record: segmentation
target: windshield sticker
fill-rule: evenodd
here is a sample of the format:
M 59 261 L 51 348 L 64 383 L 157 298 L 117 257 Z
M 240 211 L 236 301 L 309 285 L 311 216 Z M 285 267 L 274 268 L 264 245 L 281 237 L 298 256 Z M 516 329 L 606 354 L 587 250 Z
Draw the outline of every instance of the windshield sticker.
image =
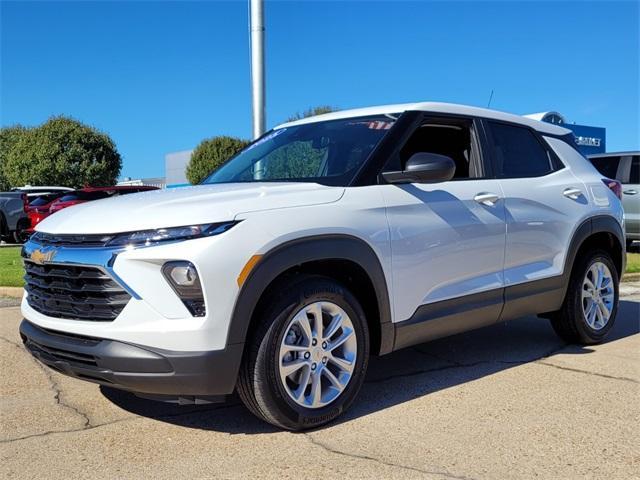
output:
M 270 140 L 271 140 L 287 130 L 287 128 L 281 128 L 283 129 L 276 130 L 258 140 L 249 146 L 246 150 L 250 150 Z
M 375 130 L 387 130 L 391 128 L 395 122 L 391 121 L 363 121 L 359 122 L 353 122 L 348 125 L 365 125 L 368 129 Z

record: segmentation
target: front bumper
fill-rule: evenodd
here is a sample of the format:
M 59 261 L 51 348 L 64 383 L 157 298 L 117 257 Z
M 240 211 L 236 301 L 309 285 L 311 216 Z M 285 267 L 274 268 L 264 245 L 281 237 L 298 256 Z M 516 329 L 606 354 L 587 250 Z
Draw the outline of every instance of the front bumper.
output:
M 224 350 L 193 352 L 175 352 L 111 340 L 64 333 L 39 327 L 25 319 L 20 326 L 20 334 L 26 348 L 42 363 L 59 372 L 77 378 L 149 396 L 170 397 L 216 397 L 231 394 L 234 390 L 242 356 L 243 344 L 228 345 Z

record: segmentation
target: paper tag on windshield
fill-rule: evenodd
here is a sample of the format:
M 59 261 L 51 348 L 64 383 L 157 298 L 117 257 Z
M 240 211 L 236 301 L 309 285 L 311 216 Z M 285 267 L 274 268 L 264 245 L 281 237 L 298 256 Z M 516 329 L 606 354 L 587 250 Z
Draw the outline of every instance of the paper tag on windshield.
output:
M 250 150 L 257 146 L 258 146 L 270 140 L 271 140 L 287 130 L 286 128 L 282 128 L 282 129 L 275 130 L 269 134 L 261 138 L 252 144 L 248 147 L 247 146 L 247 150 Z

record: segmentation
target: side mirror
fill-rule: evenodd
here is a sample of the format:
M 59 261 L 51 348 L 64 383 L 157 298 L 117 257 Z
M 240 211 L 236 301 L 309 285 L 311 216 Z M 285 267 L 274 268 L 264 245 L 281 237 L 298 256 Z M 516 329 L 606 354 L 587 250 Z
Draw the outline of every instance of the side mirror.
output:
M 404 170 L 398 171 L 383 172 L 382 177 L 389 183 L 432 183 L 443 182 L 451 180 L 454 176 L 456 167 L 455 163 L 450 157 L 433 153 L 419 152 L 412 155 L 406 163 Z

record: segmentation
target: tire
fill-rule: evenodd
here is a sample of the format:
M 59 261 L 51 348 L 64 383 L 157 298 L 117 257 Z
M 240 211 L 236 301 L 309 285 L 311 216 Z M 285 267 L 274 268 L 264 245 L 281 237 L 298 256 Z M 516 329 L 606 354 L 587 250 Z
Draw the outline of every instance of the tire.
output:
M 562 308 L 551 315 L 551 323 L 556 333 L 564 340 L 569 343 L 588 345 L 601 343 L 614 325 L 618 307 L 619 293 L 619 274 L 613 262 L 610 254 L 603 250 L 597 249 L 588 251 L 577 260 L 573 268 L 568 288 Z M 586 291 L 585 295 L 589 296 L 592 290 L 586 284 L 587 279 L 591 281 L 600 266 L 606 266 L 611 284 L 604 282 L 607 288 L 599 289 L 602 293 L 601 298 L 612 297 L 608 310 L 610 314 L 607 320 L 598 321 L 604 317 L 596 303 L 587 298 L 583 298 L 583 291 Z M 588 321 L 592 317 L 595 324 Z M 604 300 L 605 307 L 609 302 Z M 591 311 L 591 315 L 586 314 Z
M 22 219 L 18 221 L 16 226 L 16 230 L 12 232 L 12 236 L 14 243 L 18 244 L 22 244 L 26 242 L 32 234 L 26 232 L 26 230 L 30 225 L 28 219 Z
M 0 241 L 6 241 L 10 239 L 9 234 L 8 227 L 3 213 L 1 211 L 0 213 Z
M 253 414 L 277 427 L 294 431 L 317 427 L 335 419 L 351 405 L 360 390 L 367 370 L 369 351 L 369 331 L 364 313 L 357 299 L 341 284 L 330 278 L 312 275 L 300 275 L 278 285 L 266 299 L 267 308 L 258 316 L 258 323 L 248 340 L 239 376 L 237 390 L 242 401 Z M 318 334 L 315 321 L 320 311 L 326 337 Z M 286 367 L 296 366 L 291 376 L 284 376 Z M 344 338 L 345 342 L 331 351 L 331 345 Z M 341 364 L 350 366 L 341 369 L 337 361 L 351 360 Z M 333 333 L 327 330 L 339 323 L 339 327 Z M 342 322 L 331 323 L 341 314 Z M 319 388 L 322 395 L 313 395 Z M 329 380 L 332 375 L 338 383 Z

